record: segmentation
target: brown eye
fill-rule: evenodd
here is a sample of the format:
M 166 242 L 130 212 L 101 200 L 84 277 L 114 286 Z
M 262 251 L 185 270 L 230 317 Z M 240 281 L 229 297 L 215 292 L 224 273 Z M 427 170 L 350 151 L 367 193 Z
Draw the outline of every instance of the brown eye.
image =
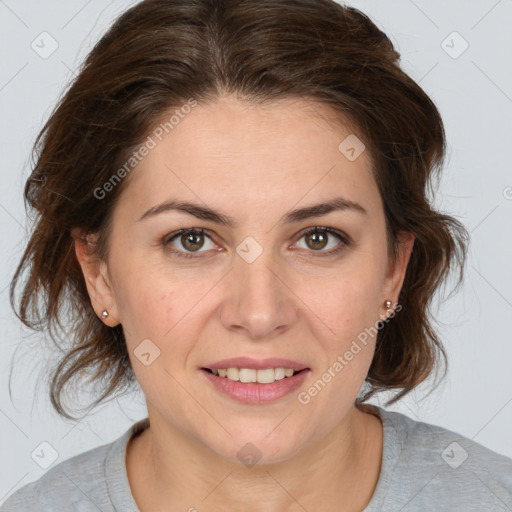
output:
M 316 232 L 309 233 L 305 235 L 305 239 L 307 240 L 306 244 L 312 249 L 317 250 L 323 249 L 327 245 L 328 241 L 328 236 L 326 233 L 315 231 Z
M 204 234 L 194 233 L 190 233 L 181 235 L 180 240 L 181 243 L 184 248 L 189 251 L 196 251 L 202 247 L 204 243 Z
M 318 256 L 327 256 L 336 254 L 350 244 L 350 240 L 349 237 L 340 232 L 331 228 L 321 227 L 314 227 L 303 232 L 300 240 L 305 239 L 305 249 L 310 250 L 307 252 L 315 252 L 319 253 Z M 328 250 L 324 250 L 327 246 Z
M 189 229 L 182 229 L 166 237 L 163 241 L 163 245 L 171 251 L 175 256 L 189 258 L 194 257 L 194 253 L 200 254 L 204 252 L 208 252 L 208 249 L 214 249 L 215 245 L 209 236 L 202 229 L 193 228 Z M 206 246 L 206 250 L 201 250 L 205 247 L 205 242 L 209 242 L 211 247 Z

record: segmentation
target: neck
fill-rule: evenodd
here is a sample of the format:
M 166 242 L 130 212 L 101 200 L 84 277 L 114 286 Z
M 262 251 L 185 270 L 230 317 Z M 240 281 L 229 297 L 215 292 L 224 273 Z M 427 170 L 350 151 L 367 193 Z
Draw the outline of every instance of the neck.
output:
M 126 460 L 128 475 L 133 495 L 141 511 L 158 510 L 199 510 L 206 507 L 210 511 L 231 510 L 249 512 L 272 512 L 316 510 L 321 503 L 321 510 L 343 512 L 360 511 L 368 504 L 375 490 L 379 476 L 382 456 L 382 424 L 376 416 L 361 411 L 353 407 L 339 425 L 320 441 L 311 445 L 294 456 L 279 463 L 249 466 L 222 458 L 197 441 L 172 428 L 160 417 L 150 415 L 151 426 L 128 444 Z

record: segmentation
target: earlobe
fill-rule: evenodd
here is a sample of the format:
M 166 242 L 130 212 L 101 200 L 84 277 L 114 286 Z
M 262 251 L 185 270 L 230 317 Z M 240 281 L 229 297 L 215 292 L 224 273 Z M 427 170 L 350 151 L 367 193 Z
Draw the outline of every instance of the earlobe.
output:
M 76 256 L 83 273 L 85 282 L 91 302 L 93 308 L 98 317 L 108 326 L 113 327 L 119 323 L 118 315 L 113 288 L 109 276 L 107 263 L 94 255 L 95 236 L 90 234 L 84 236 L 76 231 L 72 231 Z M 107 310 L 108 316 L 102 313 Z

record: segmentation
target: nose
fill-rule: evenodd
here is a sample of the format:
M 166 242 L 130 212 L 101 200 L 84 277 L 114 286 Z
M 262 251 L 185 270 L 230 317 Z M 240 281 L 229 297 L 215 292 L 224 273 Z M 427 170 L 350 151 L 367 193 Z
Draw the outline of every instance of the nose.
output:
M 228 291 L 221 307 L 221 321 L 226 329 L 240 333 L 251 339 L 269 339 L 289 330 L 297 320 L 298 310 L 297 298 L 293 292 L 293 288 L 287 281 L 287 275 L 285 267 L 277 264 L 270 251 L 264 251 L 256 260 L 249 263 L 237 255 L 234 261 L 234 267 L 228 276 L 229 282 L 226 284 Z

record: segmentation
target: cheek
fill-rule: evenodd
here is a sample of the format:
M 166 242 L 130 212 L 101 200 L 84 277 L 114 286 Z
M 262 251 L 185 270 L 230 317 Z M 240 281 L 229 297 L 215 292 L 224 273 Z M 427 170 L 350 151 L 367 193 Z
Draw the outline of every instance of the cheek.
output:
M 115 293 L 118 310 L 129 348 L 133 350 L 140 341 L 146 338 L 153 339 L 160 346 L 163 336 L 172 326 L 176 321 L 175 317 L 178 313 L 179 303 L 177 299 L 178 294 L 176 286 L 172 286 L 149 268 L 143 265 L 136 270 L 124 269 L 123 273 L 116 280 Z M 131 277 L 123 279 L 122 275 Z M 119 265 L 118 270 L 122 269 Z
M 153 370 L 166 368 L 174 373 L 182 371 L 189 353 L 193 347 L 193 341 L 200 336 L 202 310 L 199 306 L 201 297 L 205 295 L 207 283 L 192 283 L 176 276 L 172 277 L 145 268 L 144 272 L 132 273 L 133 279 L 125 280 L 119 290 L 118 306 L 128 349 L 134 362 L 134 370 L 139 383 L 146 382 L 150 375 L 156 374 Z M 159 356 L 148 368 L 137 361 L 138 346 L 145 340 L 150 340 L 156 347 L 149 343 L 150 351 L 154 350 Z M 165 380 L 167 375 L 161 374 Z
M 151 279 L 146 274 L 146 279 L 140 280 L 133 280 L 125 284 L 119 306 L 126 342 L 136 379 L 145 395 L 152 400 L 157 400 L 162 388 L 168 388 L 173 381 L 168 372 L 173 375 L 177 374 L 175 365 L 180 366 L 186 358 L 188 348 L 186 344 L 176 342 L 177 338 L 184 339 L 179 336 L 180 316 L 179 306 L 176 306 L 178 294 L 174 291 L 169 289 L 160 281 Z
M 337 275 L 333 273 L 331 277 L 325 280 L 321 290 L 314 293 L 310 292 L 306 295 L 310 301 L 315 304 L 313 311 L 318 312 L 318 316 L 337 334 L 336 338 L 344 340 L 355 336 L 367 327 L 374 325 L 378 318 L 378 306 L 380 287 L 380 280 L 374 268 L 367 266 L 366 270 L 359 268 L 353 268 Z
M 314 383 L 306 392 L 310 398 L 321 394 L 322 398 L 316 402 L 318 407 L 327 409 L 326 414 L 337 417 L 344 414 L 347 408 L 360 389 L 366 377 L 373 358 L 378 329 L 379 286 L 379 275 L 369 268 L 363 275 L 355 270 L 329 280 L 323 294 L 317 294 L 315 308 L 312 308 L 329 328 L 323 336 L 318 336 L 317 341 L 321 343 L 325 355 L 319 364 L 317 379 L 322 382 L 318 386 Z

